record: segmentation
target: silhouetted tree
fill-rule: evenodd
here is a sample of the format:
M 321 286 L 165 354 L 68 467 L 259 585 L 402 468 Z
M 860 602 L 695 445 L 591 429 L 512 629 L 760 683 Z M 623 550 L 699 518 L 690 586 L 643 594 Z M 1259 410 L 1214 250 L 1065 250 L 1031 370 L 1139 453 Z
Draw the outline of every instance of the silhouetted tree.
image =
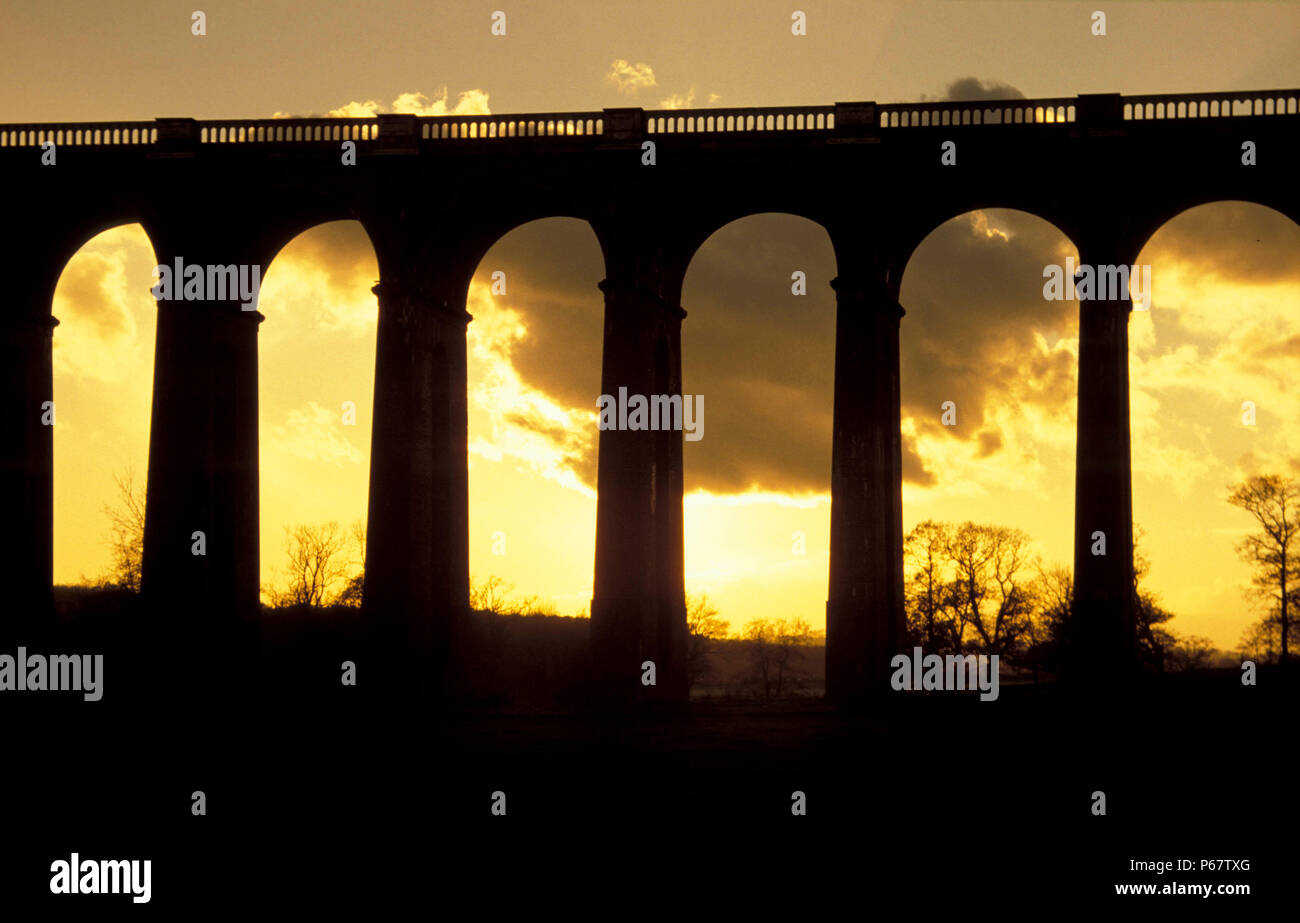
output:
M 336 600 L 337 604 L 348 607 L 355 608 L 361 607 L 364 596 L 364 571 L 360 571 L 349 578 L 343 589 L 339 594 Z
M 1165 651 L 1165 667 L 1172 671 L 1184 671 L 1202 669 L 1212 666 L 1220 652 L 1210 639 L 1202 636 L 1189 636 L 1187 637 L 1175 637 Z
M 145 489 L 136 487 L 133 467 L 128 466 L 124 471 L 113 475 L 118 494 L 117 505 L 105 505 L 103 509 L 110 522 L 109 544 L 112 556 L 111 570 L 103 582 L 134 592 L 140 592 L 145 518 Z
M 1061 641 L 1064 635 L 1064 627 L 1069 621 L 1073 604 L 1073 574 L 1067 566 L 1057 565 L 1046 570 L 1039 566 L 1037 596 L 1040 616 L 1038 633 L 1043 639 Z
M 711 674 L 710 653 L 713 641 L 725 638 L 729 634 L 730 623 L 720 617 L 716 608 L 710 603 L 706 594 L 696 597 L 688 594 L 686 598 L 687 612 L 687 646 L 686 667 L 688 690 Z
M 471 609 L 496 615 L 507 614 L 506 601 L 514 585 L 508 584 L 500 577 L 493 575 L 478 583 L 471 575 L 470 582 L 470 605 Z
M 516 601 L 511 601 L 510 597 L 516 586 L 506 583 L 503 578 L 493 575 L 487 578 L 481 583 L 470 577 L 470 609 L 496 616 L 509 615 L 558 615 L 554 602 L 542 599 L 535 595 Z
M 1027 570 L 1032 561 L 1029 536 L 1023 531 L 1006 527 L 966 522 L 951 530 L 946 546 L 946 554 L 952 564 L 954 580 L 949 584 L 948 604 L 957 618 L 957 651 L 1004 655 L 1020 644 L 1035 608 L 1031 584 Z M 975 632 L 968 644 L 965 634 L 968 627 Z
M 803 648 L 824 639 L 825 631 L 814 631 L 804 618 L 790 619 L 758 619 L 748 622 L 740 636 L 751 644 L 751 661 L 754 672 L 751 680 L 766 701 L 799 689 L 807 675 L 802 666 Z
M 333 586 L 346 578 L 349 567 L 346 557 L 347 537 L 341 532 L 338 522 L 333 521 L 320 524 L 302 524 L 286 529 L 287 586 L 283 592 L 271 592 L 274 605 L 278 607 L 302 606 L 321 607 L 332 598 Z
M 364 593 L 364 569 L 366 538 L 366 528 L 364 523 L 358 520 L 352 526 L 350 532 L 351 545 L 354 556 L 351 566 L 356 568 L 356 572 L 349 578 L 335 601 L 337 604 L 358 609 L 362 605 Z
M 1241 660 L 1251 660 L 1266 662 L 1273 660 L 1277 653 L 1275 626 L 1270 626 L 1261 621 L 1255 623 L 1245 630 L 1239 643 Z
M 995 525 L 968 522 L 957 524 L 928 520 L 915 527 L 905 541 L 905 556 L 911 572 L 905 586 L 905 603 L 911 640 L 930 653 L 959 653 L 1014 654 L 1034 642 L 1034 620 L 1037 604 L 1037 584 L 1030 570 L 1037 560 L 1031 552 L 1029 536 L 1022 531 Z
M 1228 502 L 1248 512 L 1256 521 L 1259 531 L 1243 539 L 1236 547 L 1238 554 L 1255 569 L 1252 578 L 1255 594 L 1268 603 L 1269 611 L 1261 621 L 1265 631 L 1277 638 L 1280 662 L 1286 663 L 1295 626 L 1291 613 L 1300 577 L 1300 543 L 1295 540 L 1300 531 L 1300 486 L 1292 479 L 1276 475 L 1257 475 L 1231 487 Z
M 956 651 L 960 644 L 960 625 L 951 606 L 950 581 L 951 564 L 947 551 L 951 537 L 951 526 L 947 523 L 928 520 L 916 526 L 905 539 L 905 560 L 912 570 L 910 579 L 905 583 L 905 606 L 911 642 L 929 652 Z
M 1175 616 L 1159 604 L 1159 598 L 1151 591 L 1142 587 L 1142 583 L 1150 571 L 1150 561 L 1140 549 L 1140 541 L 1147 533 L 1138 525 L 1134 528 L 1133 561 L 1133 583 L 1134 617 L 1139 657 L 1143 665 L 1162 672 L 1179 645 L 1178 636 L 1165 625 Z
M 1025 637 L 1024 663 L 1032 669 L 1034 681 L 1038 681 L 1040 668 L 1055 672 L 1060 669 L 1060 653 L 1067 642 L 1066 636 L 1073 608 L 1073 575 L 1069 568 L 1061 565 L 1045 568 L 1039 563 L 1033 592 L 1037 607 L 1035 615 L 1029 619 Z
M 1040 669 L 1057 672 L 1065 665 L 1064 653 L 1071 644 L 1074 590 L 1072 572 L 1065 566 L 1045 567 L 1027 552 L 1028 536 L 1017 530 L 967 523 L 958 528 L 950 527 L 944 567 L 952 567 L 956 578 L 947 582 L 947 598 L 939 607 L 952 606 L 960 617 L 964 650 L 1000 654 L 1034 669 L 1035 680 Z M 1145 532 L 1137 526 L 1134 538 L 1133 603 L 1139 656 L 1143 663 L 1160 671 L 1168 663 L 1175 669 L 1204 662 L 1208 657 L 1205 638 L 1182 640 L 1164 624 L 1174 617 L 1143 584 L 1151 565 L 1138 544 Z M 916 623 L 922 610 L 915 603 L 909 607 L 909 619 Z M 972 613 L 978 606 L 985 630 L 981 632 Z M 975 638 L 966 642 L 964 635 L 967 624 L 975 628 Z M 927 582 L 913 573 L 914 588 Z M 1028 564 L 1035 568 L 1030 580 Z

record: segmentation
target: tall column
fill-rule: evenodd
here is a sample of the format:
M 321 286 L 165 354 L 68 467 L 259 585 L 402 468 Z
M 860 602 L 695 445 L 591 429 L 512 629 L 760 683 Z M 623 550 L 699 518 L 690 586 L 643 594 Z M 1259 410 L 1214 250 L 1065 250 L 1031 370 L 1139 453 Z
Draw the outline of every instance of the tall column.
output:
M 682 430 L 604 429 L 599 436 L 596 548 L 591 638 L 595 692 L 600 705 L 615 708 L 646 701 L 679 702 L 686 700 L 686 621 L 684 595 L 682 500 L 683 487 Z M 622 388 L 627 395 L 681 395 L 680 326 L 685 313 L 676 302 L 680 295 L 681 272 L 672 272 L 663 285 L 626 275 L 616 269 L 600 285 L 605 297 L 601 391 L 617 400 Z M 654 662 L 655 686 L 643 685 L 643 663 Z
M 3 505 L 14 542 L 7 553 L 9 585 L 7 611 L 0 619 L 0 638 L 19 642 L 48 627 L 52 616 L 53 500 L 53 427 L 47 424 L 48 405 L 52 400 L 52 330 L 58 323 L 49 313 L 52 290 L 41 289 L 22 299 L 21 311 L 6 318 L 0 326 L 0 389 L 10 410 L 4 415 L 0 454 L 0 479 L 4 492 Z
M 664 700 L 685 702 L 689 693 L 686 668 L 687 634 L 684 576 L 684 532 L 683 509 L 684 485 L 683 430 L 661 430 L 654 433 L 656 466 L 654 510 L 657 584 L 659 592 L 655 643 L 657 662 L 663 670 L 659 690 Z M 677 304 L 664 304 L 660 335 L 656 348 L 655 395 L 682 395 L 684 403 L 681 362 L 681 325 L 687 313 Z
M 465 308 L 473 266 L 436 275 L 422 271 L 399 275 L 389 272 L 374 289 L 379 305 L 364 605 L 380 653 L 399 674 L 393 679 L 400 690 L 446 693 L 450 650 L 468 612 L 469 589 L 467 431 L 466 324 L 471 319 Z
M 158 303 L 141 593 L 162 638 L 184 649 L 183 660 L 228 675 L 238 662 L 247 662 L 255 651 L 259 614 L 259 492 L 257 331 L 263 315 L 242 308 L 237 298 L 223 301 L 188 301 L 177 298 Z M 202 265 L 199 251 L 176 247 L 158 247 L 161 263 L 171 266 L 179 255 L 186 265 Z M 226 258 L 212 261 L 215 265 L 252 265 L 251 261 Z M 182 293 L 181 282 L 175 281 L 177 297 Z
M 1134 607 L 1130 432 L 1127 329 L 1132 303 L 1127 300 L 1080 300 L 1074 558 L 1074 614 L 1068 671 L 1085 684 L 1093 677 L 1119 677 L 1131 671 L 1137 661 Z M 1080 254 L 1086 265 L 1120 265 L 1112 249 Z
M 899 324 L 904 312 L 897 300 L 897 286 L 888 284 L 884 273 L 841 262 L 841 275 L 831 283 L 837 295 L 829 591 L 827 606 L 827 696 L 840 703 L 853 703 L 888 690 L 889 659 L 904 646 L 899 349 Z

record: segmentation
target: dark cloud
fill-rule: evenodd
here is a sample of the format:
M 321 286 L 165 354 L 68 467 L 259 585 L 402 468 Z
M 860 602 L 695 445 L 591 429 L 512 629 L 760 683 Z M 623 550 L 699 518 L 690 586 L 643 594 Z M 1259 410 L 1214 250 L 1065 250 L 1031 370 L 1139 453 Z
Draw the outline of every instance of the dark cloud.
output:
M 576 433 L 538 416 L 515 413 L 508 413 L 505 418 L 508 423 L 542 436 L 561 452 L 563 466 L 575 473 L 581 481 L 595 487 L 597 475 L 597 461 L 596 440 L 586 433 Z
M 328 222 L 306 230 L 287 244 L 285 249 L 292 247 L 296 258 L 311 262 L 323 275 L 322 283 L 345 294 L 350 294 L 356 290 L 358 276 L 374 277 L 371 284 L 378 281 L 377 261 L 370 240 L 360 222 L 348 220 Z M 274 271 L 275 259 L 263 275 L 263 282 Z
M 821 491 L 829 487 L 834 343 L 833 255 L 825 232 L 811 222 L 786 216 L 764 215 L 729 226 L 705 244 L 692 265 L 684 287 L 683 391 L 704 396 L 704 440 L 685 443 L 686 487 L 738 492 L 753 487 Z M 506 271 L 507 293 L 501 302 L 524 313 L 529 335 L 514 346 L 513 364 L 525 382 L 571 408 L 592 409 L 600 392 L 604 299 L 596 285 L 604 275 L 602 255 L 594 235 L 586 224 L 565 218 L 526 224 L 498 242 L 480 264 L 477 279 L 487 285 L 494 270 Z M 588 457 L 571 467 L 588 483 L 595 484 L 595 441 Z M 791 295 L 791 275 L 796 269 L 807 273 L 807 296 Z M 550 441 L 575 457 L 555 433 Z
M 1260 359 L 1283 358 L 1300 358 L 1300 333 L 1275 342 L 1263 344 L 1255 350 L 1255 356 Z
M 1026 98 L 1024 93 L 1015 87 L 1008 84 L 992 81 L 987 81 L 971 76 L 957 79 L 950 83 L 942 99 L 948 101 L 970 101 Z
M 107 342 L 120 340 L 129 333 L 129 325 L 125 310 L 112 284 L 114 280 L 111 261 L 99 253 L 84 252 L 69 262 L 59 279 L 57 292 L 74 308 L 75 316 L 62 319 L 66 323 L 90 326 L 96 339 Z
M 825 231 L 802 218 L 760 214 L 723 228 L 701 248 L 690 269 L 683 292 L 683 390 L 705 396 L 704 440 L 685 443 L 686 487 L 728 492 L 757 488 L 795 492 L 827 490 L 830 482 L 835 321 L 834 258 Z M 1068 419 L 1075 399 L 1076 369 L 1071 353 L 1050 347 L 1077 334 L 1077 303 L 1042 299 L 1043 268 L 1073 248 L 1058 230 L 1041 219 L 1008 209 L 956 217 L 934 231 L 913 254 L 902 284 L 901 362 L 902 406 L 922 434 L 969 442 L 978 458 L 1006 449 L 1006 433 L 991 425 L 993 409 L 1018 417 L 1026 404 Z M 604 276 L 601 252 L 593 233 L 582 221 L 553 219 L 522 226 L 497 243 L 480 264 L 477 279 L 487 285 L 494 270 L 506 271 L 507 293 L 503 303 L 523 313 L 529 334 L 514 347 L 513 362 L 524 381 L 572 409 L 591 410 L 600 391 L 603 297 L 595 284 Z M 1225 240 L 1224 229 L 1255 229 L 1260 242 L 1289 239 L 1290 229 L 1264 210 L 1228 204 L 1188 213 L 1161 231 L 1181 255 L 1219 260 L 1215 247 L 1251 251 L 1241 240 Z M 547 421 L 519 418 L 511 421 L 545 436 L 586 483 L 595 485 L 596 441 L 573 438 Z M 913 484 L 932 485 L 943 477 L 920 456 L 915 439 L 903 440 L 903 477 Z M 333 247 L 346 248 L 360 227 L 343 225 L 315 243 L 323 256 Z M 941 425 L 942 404 L 949 399 L 957 403 L 957 426 Z M 1300 346 L 1293 337 L 1264 347 L 1281 355 L 1293 355 Z M 791 273 L 806 273 L 807 295 L 791 294 Z
M 515 412 L 507 413 L 505 418 L 508 423 L 533 432 L 546 438 L 555 443 L 562 443 L 568 440 L 569 432 L 565 427 L 546 420 L 537 415 L 528 415 Z
M 705 396 L 704 440 L 685 443 L 686 487 L 728 492 L 758 488 L 791 492 L 826 491 L 830 481 L 835 327 L 834 258 L 825 230 L 806 220 L 784 215 L 756 215 L 717 232 L 698 252 L 683 287 L 683 390 Z M 1025 404 L 1068 419 L 1075 400 L 1076 368 L 1069 351 L 1049 348 L 1077 333 L 1077 304 L 1042 299 L 1043 268 L 1072 248 L 1056 228 L 1033 216 L 1005 209 L 956 217 L 935 230 L 914 252 L 902 283 L 901 363 L 902 413 L 913 418 L 919 434 L 969 442 L 979 458 L 1005 449 L 1006 434 L 991 425 L 991 410 L 1017 417 Z M 493 270 L 506 271 L 506 305 L 522 312 L 529 334 L 514 347 L 513 362 L 524 381 L 571 409 L 592 410 L 600 390 L 604 299 L 596 285 L 605 274 L 598 241 L 585 222 L 551 218 L 519 227 L 490 250 L 478 269 L 477 280 L 489 285 Z M 1181 259 L 1230 278 L 1267 281 L 1296 277 L 1300 229 L 1277 213 L 1245 203 L 1218 203 L 1186 212 L 1163 227 L 1154 243 L 1156 257 Z M 330 285 L 348 285 L 375 260 L 360 224 L 343 221 L 323 226 L 302 241 Z M 64 276 L 65 291 L 93 312 L 90 317 L 104 336 L 120 335 L 125 321 L 100 289 L 102 272 L 88 268 Z M 519 418 L 511 421 L 545 436 L 586 484 L 595 484 L 596 439 L 574 438 L 547 421 Z M 920 454 L 915 439 L 903 439 L 903 472 L 909 483 L 929 485 L 943 478 Z M 1211 334 L 1183 328 L 1174 310 L 1163 315 L 1162 338 L 1167 345 Z M 1298 355 L 1300 339 L 1287 335 L 1259 346 L 1260 359 Z M 957 426 L 941 425 L 942 405 L 950 399 L 957 404 Z M 807 295 L 791 294 L 791 273 L 806 273 Z M 1152 272 L 1158 302 L 1158 264 Z
M 603 257 L 595 234 L 586 223 L 573 219 L 550 219 L 528 223 L 506 235 L 489 250 L 480 263 L 475 278 L 481 285 L 490 286 L 493 271 L 505 272 L 506 294 L 498 300 L 504 305 L 524 313 L 528 336 L 514 347 L 513 364 L 523 379 L 565 406 L 594 411 L 600 393 L 604 303 L 598 284 L 604 277 Z
M 683 288 L 683 390 L 705 396 L 704 440 L 685 444 L 686 486 L 728 493 L 755 488 L 794 492 L 826 491 L 830 482 L 835 331 L 834 258 L 825 230 L 806 220 L 784 215 L 756 215 L 717 232 L 696 255 Z M 1077 304 L 1042 299 L 1043 268 L 1073 248 L 1056 228 L 1033 216 L 1007 209 L 957 216 L 934 231 L 914 252 L 902 283 L 901 363 L 902 413 L 913 418 L 919 434 L 969 442 L 978 458 L 1005 450 L 1007 434 L 991 424 L 992 418 L 1017 417 L 1027 404 L 1067 419 L 1075 400 L 1076 370 L 1072 354 L 1052 346 L 1077 334 Z M 477 280 L 490 285 L 492 271 L 506 272 L 507 293 L 502 303 L 522 312 L 529 334 L 514 346 L 513 364 L 525 382 L 571 409 L 592 410 L 600 390 L 604 299 L 596 285 L 605 274 L 599 244 L 585 222 L 552 218 L 515 229 L 488 252 L 478 269 Z M 1300 230 L 1279 215 L 1256 206 L 1220 203 L 1187 212 L 1161 229 L 1157 250 L 1244 278 L 1281 278 L 1294 271 Z M 345 285 L 374 260 L 359 224 L 328 224 L 303 241 L 330 284 Z M 585 483 L 595 484 L 597 440 L 575 437 L 546 420 L 514 416 L 510 422 L 543 435 Z M 919 452 L 915 438 L 903 439 L 903 472 L 910 484 L 932 485 L 943 477 Z M 1267 357 L 1297 355 L 1300 341 L 1291 336 L 1261 346 Z M 957 404 L 957 426 L 941 425 L 943 403 Z M 791 294 L 791 273 L 805 272 L 807 295 Z M 1180 336 L 1176 311 L 1161 329 L 1165 338 Z M 122 320 L 108 314 L 97 321 L 111 332 Z M 106 304 L 105 298 L 83 298 L 82 304 Z
M 960 216 L 939 227 L 916 249 L 905 273 L 900 298 L 908 313 L 902 321 L 901 364 L 903 410 L 916 418 L 919 430 L 970 440 L 984 429 L 991 401 L 1029 401 L 1066 414 L 1074 399 L 1076 377 L 1073 358 L 1065 350 L 1044 354 L 1036 339 L 1041 335 L 1049 346 L 1077 334 L 1077 303 L 1043 300 L 1043 267 L 1058 260 L 1060 248 L 1069 242 L 1052 225 L 1031 215 L 1008 210 L 988 210 L 986 226 L 975 214 Z M 941 425 L 942 404 L 950 400 L 957 404 L 957 426 Z M 988 233 L 987 227 L 1000 228 L 1006 235 Z
M 1215 202 L 1193 208 L 1174 217 L 1154 234 L 1140 256 L 1139 261 L 1152 263 L 1153 304 L 1158 295 L 1158 275 L 1162 261 L 1182 262 L 1195 259 L 1197 272 L 1230 281 L 1269 283 L 1300 280 L 1300 226 L 1279 212 L 1253 203 L 1241 202 Z
M 685 443 L 686 487 L 731 492 L 757 488 L 795 492 L 828 490 L 830 481 L 835 334 L 834 257 L 825 231 L 809 221 L 785 215 L 756 215 L 717 232 L 698 252 L 683 286 L 683 390 L 705 396 L 704 440 Z M 992 235 L 969 214 L 937 229 L 916 251 L 904 280 L 901 356 L 903 413 L 915 417 L 921 430 L 972 442 L 981 456 L 1000 450 L 1004 436 L 986 424 L 990 400 L 1009 400 L 1008 393 L 1068 414 L 1074 398 L 1074 367 L 1068 352 L 1044 355 L 1034 339 L 1037 332 L 1050 344 L 1074 334 L 1076 305 L 1042 299 L 1042 271 L 1064 240 L 1047 222 L 1017 212 L 989 212 L 992 222 L 1009 236 Z M 595 284 L 603 274 L 599 248 L 588 227 L 576 221 L 554 220 L 526 225 L 498 243 L 480 265 L 479 279 L 487 284 L 494 269 L 507 271 L 507 304 L 525 313 L 529 336 L 515 347 L 514 364 L 526 382 L 572 408 L 590 409 L 599 393 L 603 300 Z M 903 477 L 913 484 L 934 485 L 942 473 L 928 469 L 913 439 L 903 439 Z M 587 451 L 555 432 L 548 435 L 588 483 L 594 483 L 595 443 Z M 939 419 L 943 400 L 958 402 L 958 426 L 942 427 Z M 797 270 L 806 273 L 807 295 L 791 294 L 791 274 Z
M 732 224 L 715 234 L 697 253 L 685 281 L 682 302 L 689 314 L 683 325 L 683 390 L 706 395 L 705 438 L 687 447 L 687 485 L 718 491 L 742 491 L 752 487 L 797 491 L 829 490 L 834 372 L 835 298 L 829 283 L 835 274 L 834 256 L 826 232 L 808 220 L 783 215 L 757 215 Z M 792 295 L 792 273 L 805 273 L 806 295 Z
M 1294 456 L 1288 459 L 1280 460 L 1264 456 L 1254 450 L 1250 450 L 1239 455 L 1236 460 L 1237 476 L 1243 478 L 1256 475 L 1267 474 L 1281 474 L 1293 477 L 1300 477 L 1300 456 Z M 1280 465 L 1284 470 L 1279 471 Z
M 927 468 L 917 448 L 915 437 L 903 433 L 902 440 L 902 480 L 921 486 L 934 486 L 939 482 L 936 474 Z
M 990 429 L 980 432 L 977 436 L 979 449 L 977 458 L 986 458 L 1003 448 L 1004 442 L 1000 429 Z

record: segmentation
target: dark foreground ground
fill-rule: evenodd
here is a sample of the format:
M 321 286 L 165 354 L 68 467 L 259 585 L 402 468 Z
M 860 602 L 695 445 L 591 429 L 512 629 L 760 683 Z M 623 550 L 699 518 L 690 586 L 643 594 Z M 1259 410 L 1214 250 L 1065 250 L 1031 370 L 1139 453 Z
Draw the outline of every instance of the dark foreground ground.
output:
M 1295 903 L 1297 695 L 1276 670 L 1262 669 L 1257 687 L 1242 686 L 1237 670 L 1166 676 L 1118 694 L 1104 676 L 1090 689 L 1005 685 L 995 703 L 960 694 L 897 694 L 865 712 L 840 713 L 815 700 L 775 706 L 694 704 L 680 713 L 618 717 L 567 709 L 435 708 L 376 698 L 336 684 L 334 652 L 324 652 L 317 670 L 227 676 L 230 698 L 197 705 L 182 688 L 111 685 L 97 704 L 69 695 L 4 694 L 0 706 L 3 806 L 0 819 L 0 909 L 39 903 L 101 919 L 107 910 L 191 920 L 191 908 L 248 908 L 357 901 L 411 907 L 357 919 L 502 916 L 507 912 L 620 919 L 661 912 L 683 919 L 740 917 L 736 902 L 766 906 L 792 900 L 801 916 L 866 915 L 884 903 L 904 902 L 922 920 L 937 906 L 967 907 L 976 917 L 1049 918 L 1094 901 L 1137 904 L 1144 912 L 1182 913 L 1195 902 L 1225 912 Z M 153 900 L 144 906 L 120 897 L 50 895 L 50 862 L 76 851 L 83 857 L 152 859 Z M 1250 884 L 1251 897 L 1115 896 L 1116 883 Z M 1132 870 L 1131 860 L 1192 860 L 1195 869 L 1156 874 Z M 1201 860 L 1249 860 L 1249 869 L 1202 870 Z M 207 816 L 190 813 L 195 790 L 207 795 Z M 806 796 L 807 816 L 790 812 L 795 791 Z M 1096 791 L 1105 792 L 1106 816 L 1091 813 Z M 330 679 L 309 695 L 301 684 L 313 676 Z M 505 816 L 491 813 L 496 792 L 505 793 Z
M 5 719 L 4 894 L 7 901 L 48 898 L 49 862 L 68 855 L 153 858 L 154 909 L 212 902 L 251 906 L 266 896 L 441 900 L 468 899 L 494 883 L 504 900 L 525 880 L 552 879 L 553 890 L 533 896 L 540 905 L 588 900 L 592 881 L 621 882 L 636 901 L 672 903 L 674 889 L 844 889 L 863 903 L 882 897 L 1058 907 L 1111 896 L 1116 882 L 1170 880 L 1250 883 L 1256 895 L 1278 897 L 1295 857 L 1294 707 L 1264 689 L 1243 689 L 1232 675 L 1207 675 L 1149 691 L 1116 708 L 1066 702 L 1054 689 L 1006 689 L 996 703 L 928 697 L 902 700 L 875 714 L 842 715 L 817 705 L 787 709 L 694 706 L 683 715 L 621 719 L 575 714 L 374 714 L 363 708 L 267 705 L 235 722 L 167 709 L 67 708 Z M 1130 871 L 1130 859 L 1251 859 L 1251 872 L 1154 876 Z M 190 815 L 192 791 L 207 795 L 207 817 Z M 793 792 L 805 792 L 808 816 L 791 816 Z M 1091 814 L 1093 791 L 1105 791 L 1107 816 Z M 492 816 L 493 792 L 505 792 L 506 816 Z

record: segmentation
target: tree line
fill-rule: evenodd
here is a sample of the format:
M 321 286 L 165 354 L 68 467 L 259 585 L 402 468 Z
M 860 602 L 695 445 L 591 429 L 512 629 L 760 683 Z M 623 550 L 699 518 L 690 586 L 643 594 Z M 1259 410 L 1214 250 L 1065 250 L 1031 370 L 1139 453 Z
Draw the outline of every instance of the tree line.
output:
M 905 584 L 908 642 L 928 653 L 998 655 L 1003 663 L 1022 666 L 1034 671 L 1060 672 L 1069 649 L 1074 599 L 1073 575 L 1067 566 L 1044 566 L 1024 531 L 1003 526 L 969 522 L 953 523 L 928 520 L 915 527 L 905 540 L 905 562 L 910 574 Z M 1180 638 L 1166 624 L 1174 617 L 1142 583 L 1150 565 L 1135 539 L 1133 597 L 1139 653 L 1143 663 L 1158 670 L 1206 665 L 1215 648 L 1207 638 Z
M 1069 568 L 1045 565 L 1032 550 L 1029 534 L 1002 525 L 928 520 L 917 525 L 905 538 L 905 605 L 909 643 L 931 653 L 998 654 L 1005 662 L 1055 672 L 1068 644 L 1074 587 Z M 1262 616 L 1246 630 L 1240 643 L 1240 655 L 1267 662 L 1288 661 L 1299 637 L 1294 612 L 1300 577 L 1300 485 L 1293 477 L 1256 475 L 1230 486 L 1227 501 L 1252 517 L 1252 528 L 1234 547 L 1252 571 L 1250 595 L 1262 610 Z M 262 591 L 269 608 L 360 606 L 364 587 L 365 527 L 359 520 L 346 529 L 333 521 L 286 527 L 282 569 Z M 804 619 L 753 619 L 735 634 L 705 596 L 688 598 L 688 671 L 697 682 L 707 674 L 710 646 L 721 640 L 746 640 L 756 651 L 756 668 L 765 689 L 783 690 L 798 671 L 800 649 L 824 643 L 824 631 L 814 631 Z M 1173 616 L 1143 584 L 1150 564 L 1140 548 L 1141 530 L 1135 530 L 1133 596 L 1142 661 L 1154 669 L 1177 669 L 1207 665 L 1217 652 L 1209 639 L 1179 636 L 1168 626 Z M 103 508 L 109 522 L 110 570 L 92 584 L 134 592 L 140 590 L 145 514 L 145 493 L 130 468 L 114 476 L 118 501 Z M 498 614 L 557 615 L 554 604 L 534 598 L 511 602 L 511 587 L 494 575 L 481 582 L 471 580 L 471 609 Z
M 909 638 L 928 652 L 992 654 L 1035 669 L 1058 670 L 1069 642 L 1074 590 L 1071 570 L 1061 566 L 1046 568 L 1030 550 L 1030 539 L 1023 531 L 995 525 L 927 521 L 918 525 L 905 539 L 905 557 L 911 574 L 905 586 Z M 1227 502 L 1249 514 L 1254 524 L 1234 548 L 1250 567 L 1252 584 L 1249 594 L 1264 612 L 1242 635 L 1238 656 L 1266 662 L 1288 662 L 1299 635 L 1293 614 L 1300 576 L 1300 484 L 1282 475 L 1255 475 L 1228 487 Z M 1180 636 L 1168 626 L 1173 616 L 1143 584 L 1151 565 L 1139 546 L 1143 531 L 1136 529 L 1132 594 L 1140 656 L 1145 664 L 1156 669 L 1185 669 L 1209 665 L 1218 653 L 1209 638 Z

